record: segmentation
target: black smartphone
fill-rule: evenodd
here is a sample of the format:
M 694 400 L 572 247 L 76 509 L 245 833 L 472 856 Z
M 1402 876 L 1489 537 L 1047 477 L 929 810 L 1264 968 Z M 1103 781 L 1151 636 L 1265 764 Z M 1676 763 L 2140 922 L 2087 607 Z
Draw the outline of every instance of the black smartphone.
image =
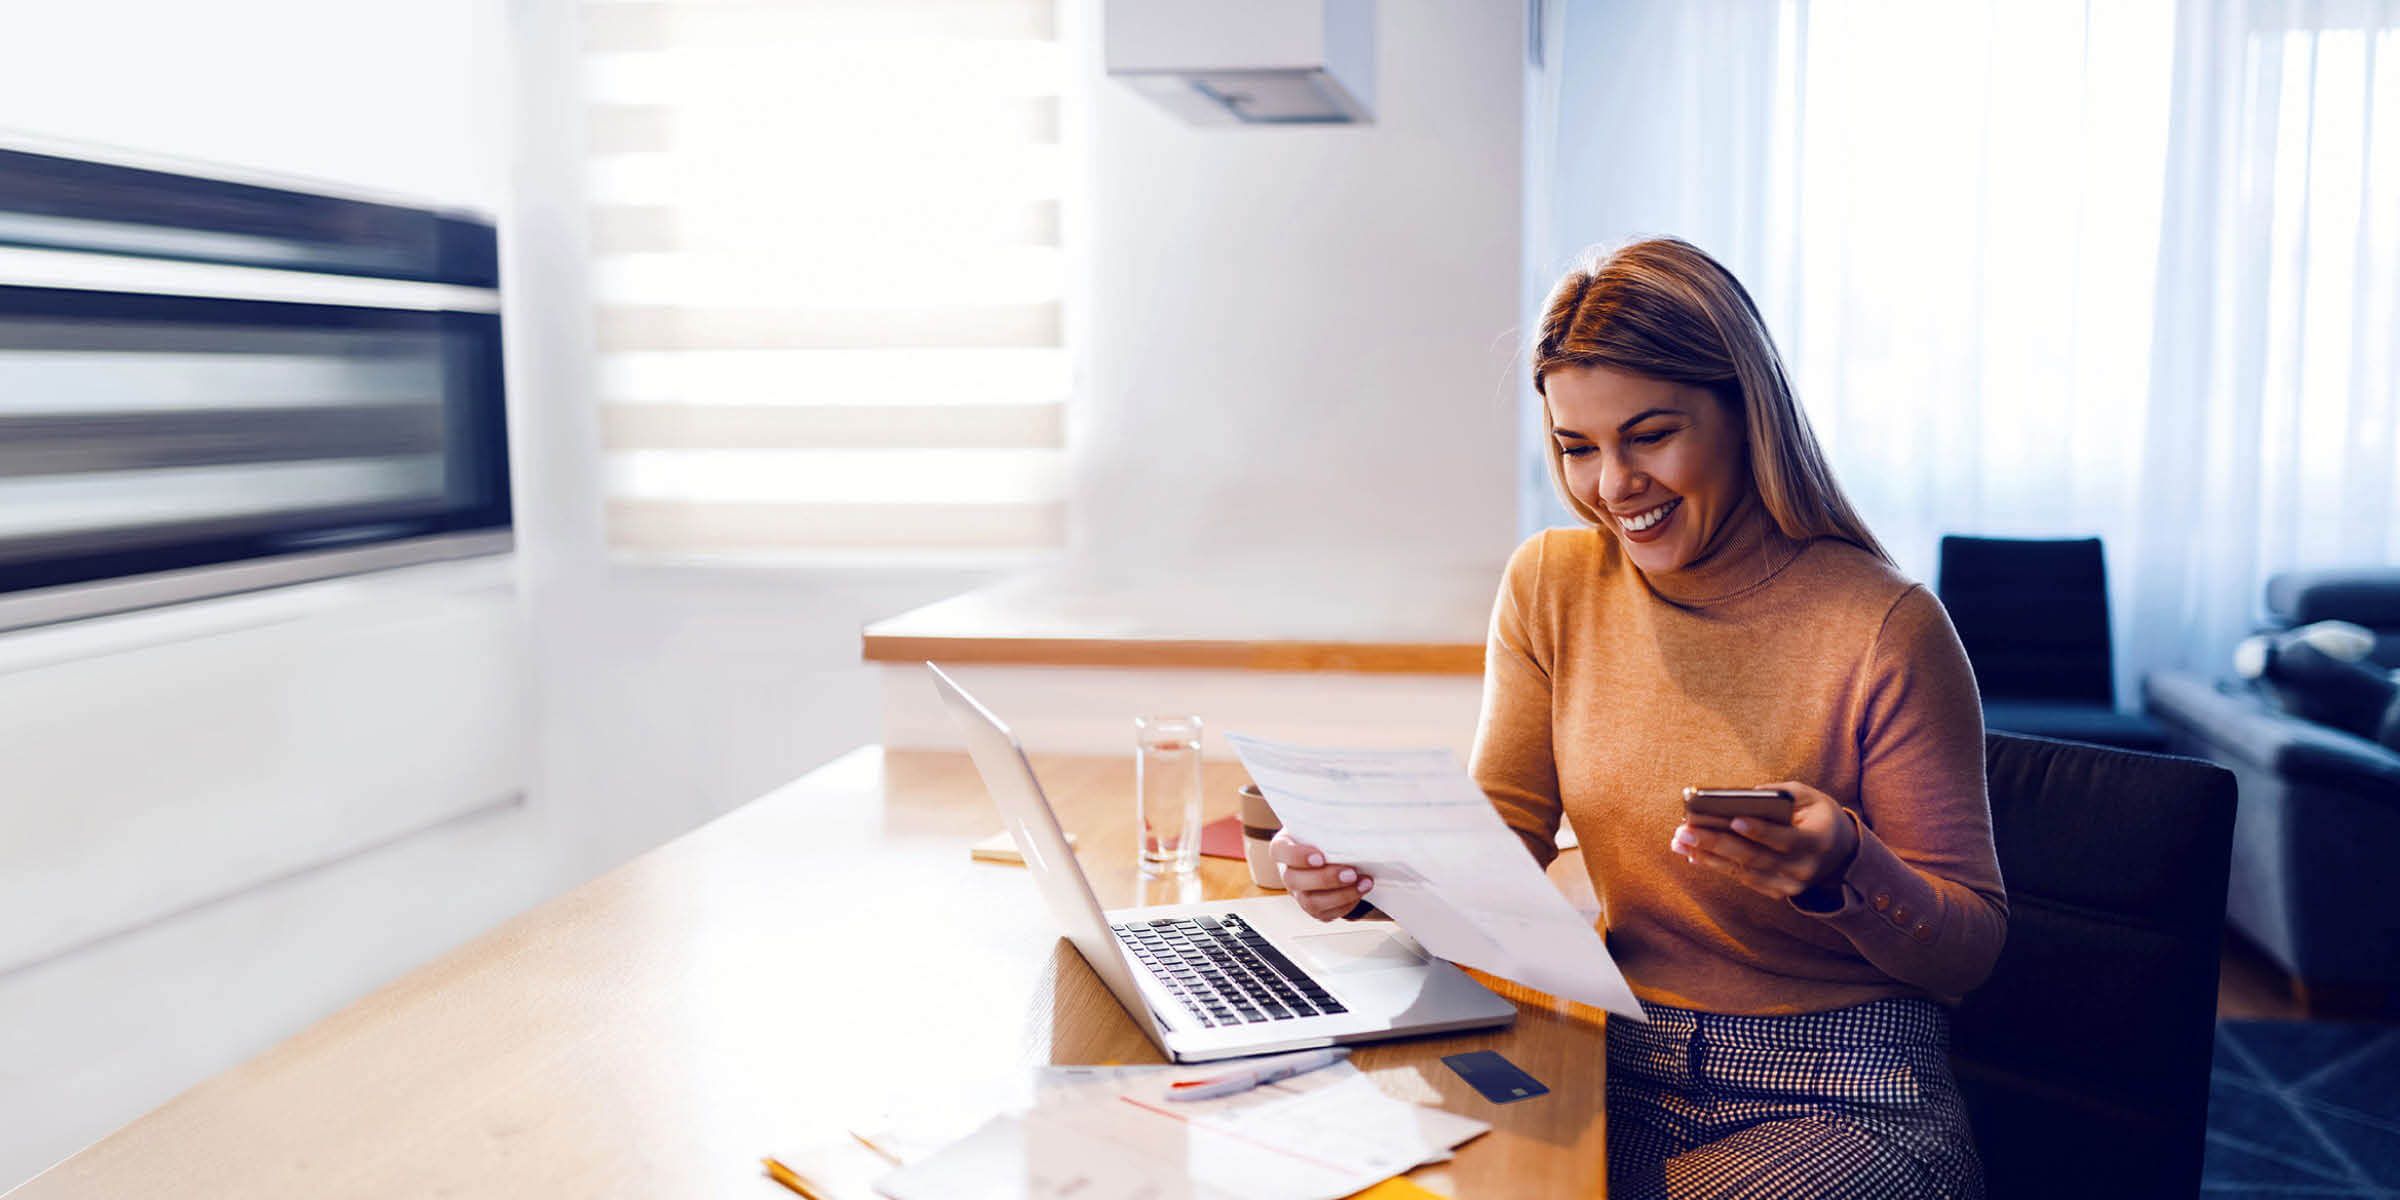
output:
M 1790 792 L 1780 789 L 1715 788 L 1686 787 L 1683 794 L 1688 823 L 1698 827 L 1729 830 L 1732 819 L 1742 817 L 1789 825 L 1794 800 Z

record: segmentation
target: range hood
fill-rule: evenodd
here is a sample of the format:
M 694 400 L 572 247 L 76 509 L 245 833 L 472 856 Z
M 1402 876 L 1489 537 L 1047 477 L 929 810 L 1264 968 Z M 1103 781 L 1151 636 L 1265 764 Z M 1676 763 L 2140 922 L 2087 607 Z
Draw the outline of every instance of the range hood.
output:
M 1105 0 L 1103 35 L 1106 72 L 1194 124 L 1302 125 L 1366 123 L 1372 121 L 1375 0 Z

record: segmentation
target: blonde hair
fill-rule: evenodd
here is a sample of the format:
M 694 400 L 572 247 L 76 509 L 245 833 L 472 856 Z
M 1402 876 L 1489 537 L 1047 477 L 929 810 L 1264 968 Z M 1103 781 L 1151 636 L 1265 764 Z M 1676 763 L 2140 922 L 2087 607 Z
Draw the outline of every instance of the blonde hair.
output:
M 1781 359 L 1753 301 L 1734 275 L 1709 255 L 1679 238 L 1657 237 L 1634 241 L 1606 254 L 1595 254 L 1559 281 L 1546 303 L 1532 358 L 1533 384 L 1544 398 L 1545 430 L 1555 423 L 1548 410 L 1546 377 L 1562 367 L 1603 366 L 1650 378 L 1704 387 L 1743 417 L 1751 478 L 1767 512 L 1784 534 L 1796 540 L 1830 536 L 1853 543 L 1890 563 L 1891 558 L 1845 498 L 1791 388 Z M 1568 491 L 1559 454 L 1547 454 L 1552 481 L 1568 507 L 1587 523 L 1600 527 L 1602 519 Z

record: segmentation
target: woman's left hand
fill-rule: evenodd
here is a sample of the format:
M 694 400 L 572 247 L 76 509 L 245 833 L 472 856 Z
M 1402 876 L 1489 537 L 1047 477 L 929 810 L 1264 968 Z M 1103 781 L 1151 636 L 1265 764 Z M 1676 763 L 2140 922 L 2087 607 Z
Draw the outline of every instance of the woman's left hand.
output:
M 1794 798 L 1790 825 L 1744 817 L 1733 819 L 1731 833 L 1686 823 L 1678 826 L 1670 843 L 1671 850 L 1691 863 L 1724 872 L 1751 889 L 1773 898 L 1788 898 L 1839 878 L 1848 868 L 1857 850 L 1857 831 L 1851 819 L 1828 794 L 1795 780 L 1757 785 L 1762 788 L 1788 791 Z

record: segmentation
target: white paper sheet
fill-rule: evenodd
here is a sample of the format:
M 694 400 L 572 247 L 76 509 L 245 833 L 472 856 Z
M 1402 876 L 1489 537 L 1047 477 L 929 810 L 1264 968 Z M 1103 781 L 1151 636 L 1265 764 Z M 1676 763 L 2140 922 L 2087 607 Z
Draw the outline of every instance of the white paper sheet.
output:
M 1235 1069 L 1234 1064 L 1055 1072 L 1036 1077 L 1031 1107 L 991 1118 L 971 1133 L 877 1181 L 877 1189 L 894 1200 L 1034 1200 L 1051 1197 L 1103 1200 L 1336 1200 L 1424 1162 L 1446 1158 L 1450 1150 L 1490 1128 L 1484 1122 L 1392 1098 L 1347 1062 L 1214 1101 L 1178 1102 L 1163 1099 L 1171 1082 Z
M 1322 749 L 1277 743 L 1235 734 L 1228 738 L 1285 828 L 1323 851 L 1329 862 L 1352 864 L 1375 881 L 1370 900 L 1435 955 L 1640 1021 L 1647 1018 L 1596 931 L 1547 878 L 1455 757 L 1447 750 Z

